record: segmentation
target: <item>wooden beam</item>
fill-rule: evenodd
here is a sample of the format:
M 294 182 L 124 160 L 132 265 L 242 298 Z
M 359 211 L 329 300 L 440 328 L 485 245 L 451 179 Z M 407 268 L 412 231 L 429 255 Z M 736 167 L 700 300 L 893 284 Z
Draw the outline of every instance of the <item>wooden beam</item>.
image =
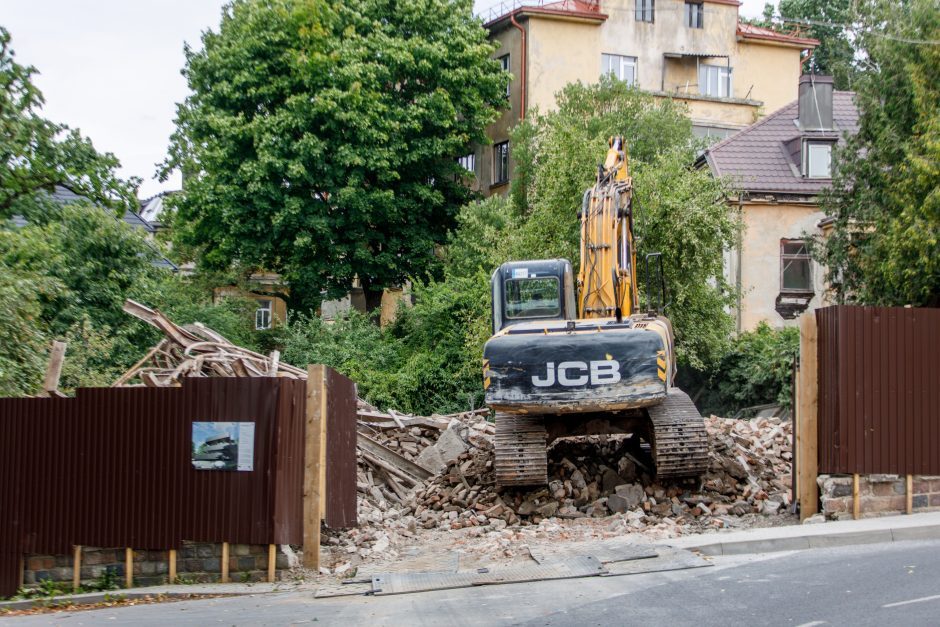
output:
M 906 514 L 913 514 L 913 474 L 906 474 Z
M 797 381 L 796 434 L 796 456 L 797 498 L 800 505 L 800 515 L 801 521 L 817 513 L 819 498 L 817 481 L 818 469 L 817 417 L 818 407 L 817 336 L 817 325 L 814 311 L 802 315 L 800 319 L 800 357 Z
M 43 392 L 47 395 L 53 395 L 57 392 L 61 374 L 67 343 L 59 341 L 54 341 L 51 350 L 43 385 Z
M 229 542 L 223 542 L 222 545 L 221 570 L 221 583 L 229 583 Z
M 270 583 L 274 583 L 276 579 L 276 544 L 270 544 L 268 548 L 268 574 L 267 581 Z
M 325 476 L 325 464 L 323 458 L 325 454 L 326 398 L 326 367 L 322 365 L 310 365 L 308 369 L 305 421 L 305 446 L 304 469 L 303 504 L 303 566 L 317 573 L 319 569 L 320 526 L 324 500 L 323 480 Z
M 855 473 L 853 476 L 853 519 L 859 519 L 860 515 L 860 508 L 859 485 L 859 474 Z
M 168 560 L 169 564 L 168 565 L 168 582 L 170 585 L 175 584 L 177 577 L 177 552 L 174 548 L 169 550 Z
M 129 589 L 133 587 L 133 548 L 125 548 L 125 587 Z
M 25 581 L 25 557 L 21 554 L 18 560 L 17 588 L 17 590 L 23 588 Z
M 73 590 L 77 591 L 80 587 L 81 583 L 81 571 L 82 549 L 81 545 L 75 545 L 73 549 Z

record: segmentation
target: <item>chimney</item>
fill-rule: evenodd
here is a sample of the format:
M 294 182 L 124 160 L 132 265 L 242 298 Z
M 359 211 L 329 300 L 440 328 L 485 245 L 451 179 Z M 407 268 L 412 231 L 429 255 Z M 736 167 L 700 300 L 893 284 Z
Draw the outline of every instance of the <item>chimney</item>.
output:
M 798 125 L 801 131 L 824 131 L 833 129 L 833 76 L 807 74 L 800 77 L 799 82 L 799 98 L 798 102 L 799 112 Z

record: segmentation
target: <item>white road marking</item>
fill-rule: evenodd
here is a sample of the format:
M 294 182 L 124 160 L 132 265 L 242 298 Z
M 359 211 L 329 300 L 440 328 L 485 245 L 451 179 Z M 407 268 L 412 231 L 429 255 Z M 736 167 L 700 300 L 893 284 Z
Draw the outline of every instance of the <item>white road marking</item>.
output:
M 814 621 L 810 622 L 804 623 L 796 627 L 814 627 L 816 626 L 828 624 L 826 621 Z
M 940 595 L 933 595 L 931 596 L 923 597 L 904 601 L 887 604 L 880 606 L 883 608 L 887 608 L 901 606 L 916 603 L 924 602 L 933 600 L 940 599 Z

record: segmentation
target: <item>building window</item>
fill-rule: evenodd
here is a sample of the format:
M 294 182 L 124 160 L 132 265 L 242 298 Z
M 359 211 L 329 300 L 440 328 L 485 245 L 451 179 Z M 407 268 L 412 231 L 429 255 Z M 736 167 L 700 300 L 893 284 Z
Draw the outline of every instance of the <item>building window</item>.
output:
M 813 293 L 811 271 L 811 257 L 803 240 L 792 240 L 782 239 L 781 244 L 781 292 Z
M 803 175 L 809 178 L 831 178 L 831 158 L 832 144 L 827 142 L 804 142 Z
M 505 183 L 509 180 L 509 141 L 494 144 L 493 180 L 493 184 L 497 185 Z
M 610 74 L 629 85 L 636 85 L 636 70 L 637 58 L 634 57 L 610 54 L 602 54 L 602 75 Z
M 637 21 L 650 23 L 654 22 L 654 0 L 636 0 L 635 9 L 635 16 Z
M 733 93 L 732 84 L 732 68 L 724 66 L 708 65 L 703 64 L 699 68 L 699 88 L 702 95 L 727 98 L 731 97 Z
M 698 138 L 707 139 L 711 143 L 724 139 L 738 131 L 735 130 L 721 127 L 717 127 L 693 124 L 692 127 L 693 136 Z
M 686 2 L 685 5 L 686 27 L 703 29 L 704 13 L 704 3 Z
M 471 173 L 475 173 L 475 153 L 470 153 L 457 159 L 458 164 L 466 170 Z
M 502 71 L 508 73 L 510 68 L 510 55 L 506 54 L 498 58 Z M 509 99 L 511 94 L 511 80 L 507 80 L 505 91 L 505 98 Z
M 258 300 L 258 308 L 255 313 L 255 326 L 256 330 L 265 330 L 271 328 L 272 314 L 272 300 Z

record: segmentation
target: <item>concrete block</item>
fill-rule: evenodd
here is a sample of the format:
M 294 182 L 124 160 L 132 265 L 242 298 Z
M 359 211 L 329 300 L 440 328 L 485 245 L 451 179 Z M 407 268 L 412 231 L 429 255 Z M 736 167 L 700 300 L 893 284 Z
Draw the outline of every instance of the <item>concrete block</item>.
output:
M 791 537 L 787 538 L 777 538 L 761 540 L 746 540 L 738 542 L 729 542 L 721 544 L 722 555 L 728 555 L 758 553 L 776 552 L 794 550 L 801 550 L 810 548 L 809 538 L 805 537 Z
M 221 558 L 213 557 L 202 560 L 202 570 L 206 572 L 213 573 L 217 573 L 221 571 Z
M 912 499 L 912 508 L 923 508 L 928 507 L 929 500 L 928 495 L 924 494 L 915 494 Z
M 242 556 L 237 559 L 237 570 L 241 572 L 247 572 L 255 569 L 256 562 L 254 556 Z
M 940 507 L 940 493 L 933 493 L 929 495 L 929 507 Z
M 250 545 L 244 544 L 237 544 L 230 547 L 230 551 L 232 555 L 243 556 L 250 555 Z
M 940 525 L 924 525 L 926 526 L 906 527 L 900 527 L 891 529 L 893 541 L 918 540 L 940 539 Z
M 459 434 L 456 428 L 452 424 L 443 432 L 434 447 L 437 448 L 440 455 L 444 462 L 449 463 L 457 460 L 460 455 L 468 450 L 468 445 Z
M 868 482 L 873 483 L 888 483 L 896 481 L 899 479 L 899 475 L 895 474 L 872 474 L 860 477 L 863 479 L 867 478 Z
M 892 482 L 885 482 L 873 483 L 871 486 L 871 493 L 875 496 L 886 496 L 905 495 L 906 491 L 905 481 L 896 481 Z

